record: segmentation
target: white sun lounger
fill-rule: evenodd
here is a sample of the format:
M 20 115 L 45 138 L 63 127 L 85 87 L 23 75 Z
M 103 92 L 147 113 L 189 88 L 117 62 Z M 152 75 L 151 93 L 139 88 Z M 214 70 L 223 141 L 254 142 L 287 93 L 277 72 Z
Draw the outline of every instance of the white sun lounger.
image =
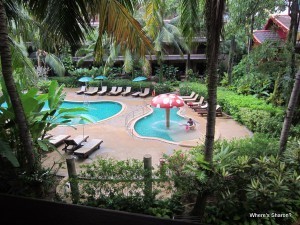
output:
M 57 136 L 50 137 L 49 142 L 55 146 L 57 147 L 65 142 L 63 141 L 70 137 L 70 135 L 59 135 Z
M 86 142 L 89 136 L 87 135 L 79 135 L 74 138 L 69 138 L 65 140 L 64 139 L 65 147 L 62 149 L 67 152 L 69 149 L 69 151 L 73 151 L 77 149 L 81 146 L 83 142 Z
M 97 94 L 99 88 L 97 87 L 93 87 L 89 88 L 89 91 L 84 92 L 84 94 L 89 95 L 93 95 Z
M 183 99 L 189 99 L 194 97 L 196 93 L 194 91 L 188 96 L 178 96 L 181 97 Z
M 102 86 L 102 87 L 101 91 L 97 92 L 99 95 L 104 95 L 107 91 L 107 86 Z
M 131 92 L 131 88 L 133 88 L 129 86 L 125 88 L 127 89 L 125 91 L 121 93 L 122 96 L 126 96 L 130 94 Z
M 78 149 L 74 151 L 74 155 L 78 155 L 79 157 L 86 158 L 92 153 L 96 150 L 100 148 L 100 146 L 103 142 L 103 140 L 99 139 L 91 139 L 91 140 L 83 144 L 83 146 Z
M 86 92 L 86 86 L 82 86 L 80 90 L 76 91 L 76 94 L 84 94 L 82 93 Z

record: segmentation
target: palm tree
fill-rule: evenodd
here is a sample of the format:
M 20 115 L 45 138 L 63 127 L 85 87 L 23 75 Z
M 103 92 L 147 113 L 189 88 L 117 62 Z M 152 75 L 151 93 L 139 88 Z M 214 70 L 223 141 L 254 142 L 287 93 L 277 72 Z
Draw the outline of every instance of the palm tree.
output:
M 223 25 L 223 15 L 225 4 L 225 0 L 213 0 L 211 1 L 207 0 L 205 8 L 206 21 L 207 35 L 207 48 L 206 52 L 207 56 L 207 70 L 208 78 L 207 82 L 208 88 L 208 110 L 206 131 L 205 148 L 205 158 L 208 162 L 212 162 L 213 146 L 214 142 L 215 126 L 216 108 L 217 94 L 217 83 L 218 81 L 217 66 L 220 43 L 220 38 L 221 32 Z
M 300 72 L 299 68 L 295 77 L 295 74 L 296 67 L 295 56 L 295 49 L 298 31 L 299 21 L 300 17 L 299 4 L 297 0 L 291 0 L 291 21 L 290 32 L 288 36 L 288 42 L 292 48 L 291 53 L 291 65 L 289 65 L 291 69 L 291 76 L 296 78 L 295 79 L 294 84 L 289 101 L 286 112 L 282 129 L 281 131 L 280 140 L 279 154 L 282 155 L 286 148 L 289 133 L 292 122 L 293 115 L 297 105 L 300 92 Z
M 139 22 L 132 17 L 131 11 L 133 11 L 133 1 L 102 0 L 94 0 L 88 6 L 93 15 L 94 14 L 99 16 L 98 38 L 95 49 L 95 58 L 96 62 L 101 61 L 103 56 L 102 38 L 105 33 L 116 45 L 120 46 L 120 51 L 125 52 L 128 48 L 134 54 L 144 57 L 148 53 L 153 51 L 152 43 L 143 30 Z
M 142 53 L 142 56 L 147 51 L 152 49 L 150 41 L 144 34 L 140 26 L 131 16 L 125 6 L 130 6 L 129 1 L 103 0 L 76 0 L 72 1 L 66 0 L 53 0 L 49 1 L 29 0 L 25 2 L 21 1 L 5 0 L 7 1 L 0 0 L 0 48 L 2 72 L 6 88 L 9 94 L 15 112 L 16 122 L 19 126 L 21 143 L 23 144 L 23 148 L 26 153 L 26 159 L 28 171 L 32 172 L 36 165 L 35 156 L 30 133 L 19 95 L 18 95 L 12 74 L 10 45 L 8 37 L 8 22 L 6 16 L 6 11 L 18 20 L 18 16 L 15 5 L 20 2 L 25 4 L 24 5 L 35 18 L 45 29 L 42 37 L 46 38 L 49 35 L 55 36 L 56 40 L 61 41 L 65 40 L 73 46 L 83 41 L 85 33 L 89 31 L 90 27 L 90 16 L 89 12 L 100 14 L 99 39 L 100 41 L 104 31 L 108 34 L 116 38 L 114 39 L 123 46 L 127 45 L 138 53 Z M 96 52 L 99 56 L 102 50 L 96 48 Z
M 157 58 L 157 62 L 160 68 L 159 79 L 160 84 L 162 81 L 163 72 L 162 68 L 163 64 L 163 52 L 164 54 L 163 44 L 173 45 L 182 55 L 182 50 L 187 48 L 184 42 L 181 38 L 182 36 L 180 30 L 176 26 L 172 24 L 172 20 L 169 22 L 164 21 L 164 18 L 166 6 L 166 2 L 161 0 L 152 0 L 146 3 L 145 18 L 146 23 L 144 28 L 146 31 L 149 37 L 153 40 Z
M 205 151 L 204 156 L 206 161 L 212 164 L 213 156 L 213 152 L 215 132 L 216 111 L 217 93 L 217 80 L 218 82 L 217 66 L 220 43 L 220 38 L 221 32 L 223 25 L 223 16 L 225 5 L 225 0 L 206 0 L 205 7 L 205 12 L 207 35 L 207 47 L 206 51 L 207 59 L 207 71 L 208 101 L 208 109 L 206 130 L 205 143 Z M 199 215 L 203 215 L 205 207 L 207 196 L 210 193 L 198 193 L 197 200 L 193 210 L 193 214 Z
M 19 128 L 20 140 L 23 145 L 23 149 L 26 154 L 27 165 L 23 165 L 29 173 L 34 172 L 36 164 L 34 152 L 33 145 L 30 132 L 28 126 L 23 107 L 14 82 L 12 66 L 12 59 L 10 49 L 10 45 L 8 35 L 7 21 L 6 12 L 4 7 L 3 0 L 0 0 L 0 53 L 1 57 L 2 73 L 5 85 L 11 101 L 14 110 L 16 122 Z
M 198 21 L 200 21 L 200 10 L 199 12 L 201 2 L 197 0 L 181 0 L 180 3 L 180 29 L 188 47 L 187 48 L 187 52 L 186 73 L 191 67 L 190 59 L 191 49 L 195 47 L 193 41 L 194 37 L 200 34 L 199 30 L 200 24 Z

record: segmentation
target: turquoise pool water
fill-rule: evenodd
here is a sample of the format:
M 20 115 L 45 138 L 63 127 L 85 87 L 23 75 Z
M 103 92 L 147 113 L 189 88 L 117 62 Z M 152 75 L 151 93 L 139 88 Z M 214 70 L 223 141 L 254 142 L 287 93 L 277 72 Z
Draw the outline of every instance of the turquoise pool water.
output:
M 61 107 L 64 108 L 68 108 L 83 107 L 87 109 L 87 111 L 79 112 L 73 112 L 68 114 L 72 114 L 76 115 L 81 114 L 86 114 L 90 117 L 95 121 L 100 121 L 106 119 L 115 115 L 121 111 L 122 107 L 120 103 L 108 101 L 94 102 L 82 103 L 84 102 L 74 102 L 64 101 Z M 73 119 L 71 123 L 72 124 L 74 125 L 79 124 L 85 124 L 90 122 L 79 120 L 81 119 Z
M 168 141 L 177 142 L 194 139 L 198 137 L 199 139 L 199 135 L 197 135 L 197 129 L 195 130 L 186 131 L 185 126 L 187 119 L 180 116 L 177 113 L 179 109 L 175 108 L 170 110 L 170 127 L 168 128 L 166 127 L 165 114 L 165 109 L 157 108 L 153 108 L 153 113 L 147 116 L 140 119 L 135 123 L 134 128 L 135 130 L 140 136 L 145 137 L 158 138 L 163 139 Z
M 123 106 L 119 103 L 110 101 L 92 102 L 76 102 L 64 101 L 62 104 L 61 108 L 68 108 L 83 107 L 87 109 L 87 111 L 82 111 L 67 113 L 70 114 L 76 115 L 83 114 L 87 115 L 95 122 L 103 120 L 113 116 L 120 112 Z M 69 123 L 73 125 L 79 124 L 83 124 L 90 123 L 87 121 L 83 121 L 80 119 L 75 118 Z M 45 105 L 43 109 L 47 110 L 48 108 L 49 110 L 48 105 Z M 7 107 L 6 103 L 1 106 L 3 107 Z

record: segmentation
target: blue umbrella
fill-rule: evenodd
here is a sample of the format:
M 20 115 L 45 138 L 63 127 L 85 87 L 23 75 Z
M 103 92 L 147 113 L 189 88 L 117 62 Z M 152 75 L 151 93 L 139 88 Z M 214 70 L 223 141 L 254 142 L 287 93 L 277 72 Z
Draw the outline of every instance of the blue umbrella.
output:
M 91 81 L 93 79 L 90 77 L 88 77 L 84 76 L 86 77 L 82 77 L 77 81 L 81 82 L 85 82 L 86 87 L 87 86 L 87 82 Z
M 133 79 L 134 82 L 144 81 L 142 80 L 147 80 L 147 77 L 141 76 L 139 76 Z
M 92 78 L 90 77 L 82 77 L 77 81 L 84 82 L 88 82 L 92 80 Z
M 134 77 L 133 81 L 136 82 L 147 80 L 147 77 L 141 76 L 139 76 L 135 78 Z M 140 90 L 141 88 L 141 83 L 140 85 Z
M 102 80 L 107 79 L 107 77 L 103 75 L 100 75 L 96 77 L 93 79 L 101 80 L 101 88 L 102 86 Z
M 103 80 L 108 78 L 107 77 L 103 75 L 100 75 L 94 78 L 95 79 Z

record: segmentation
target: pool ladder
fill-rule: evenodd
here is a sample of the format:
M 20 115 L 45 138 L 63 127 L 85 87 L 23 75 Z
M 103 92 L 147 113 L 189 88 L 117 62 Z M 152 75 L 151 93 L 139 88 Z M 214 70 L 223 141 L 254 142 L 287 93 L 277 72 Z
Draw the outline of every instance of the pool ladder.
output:
M 144 115 L 148 110 L 147 111 L 148 105 L 143 105 L 141 106 L 140 106 L 136 109 L 132 111 L 127 114 L 126 113 L 125 120 L 125 124 L 126 130 L 128 130 L 131 135 L 132 137 L 133 135 L 133 128 L 130 128 L 130 126 L 132 122 L 136 117 Z

